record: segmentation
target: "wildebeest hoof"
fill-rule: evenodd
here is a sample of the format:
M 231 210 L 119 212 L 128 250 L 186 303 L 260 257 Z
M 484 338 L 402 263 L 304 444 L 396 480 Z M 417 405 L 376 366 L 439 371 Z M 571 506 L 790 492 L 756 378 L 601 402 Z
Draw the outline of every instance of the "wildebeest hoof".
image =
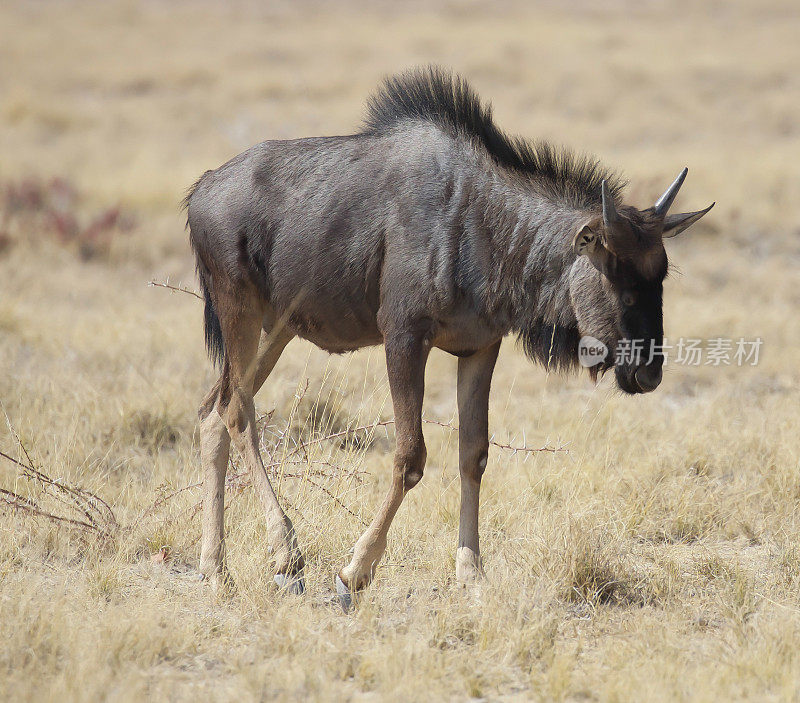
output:
M 348 586 L 342 581 L 341 577 L 337 574 L 335 581 L 336 591 L 339 602 L 344 612 L 347 613 L 352 609 L 354 594 Z
M 208 577 L 204 574 L 198 570 L 194 570 L 189 571 L 181 576 L 182 580 L 195 583 L 202 583 L 207 581 Z
M 225 570 L 205 574 L 201 573 L 199 580 L 203 583 L 208 584 L 212 592 L 218 597 L 225 598 L 233 596 L 237 594 L 237 588 L 232 576 Z
M 457 549 L 456 558 L 456 577 L 458 582 L 465 585 L 470 585 L 482 582 L 485 578 L 485 574 L 480 556 L 468 547 L 461 547 Z
M 294 575 L 280 574 L 276 574 L 273 580 L 280 590 L 284 590 L 293 595 L 302 595 L 305 591 L 305 587 L 304 578 L 298 574 Z

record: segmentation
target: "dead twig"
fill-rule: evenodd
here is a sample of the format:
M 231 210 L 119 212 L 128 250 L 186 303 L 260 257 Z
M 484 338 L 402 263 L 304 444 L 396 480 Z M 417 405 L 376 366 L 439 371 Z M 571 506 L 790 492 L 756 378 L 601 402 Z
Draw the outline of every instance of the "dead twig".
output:
M 152 513 L 172 499 L 181 494 L 194 488 L 200 487 L 202 485 L 202 481 L 198 482 L 195 482 L 174 490 L 166 495 L 159 496 L 150 506 L 140 513 L 136 521 L 136 523 Z
M 0 497 L 3 505 L 17 509 L 58 522 L 92 531 L 105 538 L 111 537 L 117 523 L 114 515 L 107 503 L 94 494 L 80 487 L 74 487 L 52 479 L 31 464 L 26 464 L 1 451 L 0 456 L 10 461 L 22 470 L 23 477 L 37 481 L 47 496 L 68 507 L 81 513 L 87 519 L 81 520 L 54 513 L 43 508 L 34 500 L 5 489 L 0 489 Z M 30 457 L 24 445 L 20 443 L 23 452 L 30 462 Z M 105 506 L 102 510 L 97 506 Z M 108 514 L 104 515 L 105 510 Z
M 14 464 L 20 471 L 22 477 L 37 484 L 41 491 L 40 496 L 45 496 L 70 510 L 78 512 L 83 518 L 78 519 L 46 509 L 36 500 L 24 497 L 13 491 L 3 490 L 3 504 L 56 521 L 91 530 L 104 537 L 111 537 L 118 527 L 116 517 L 110 505 L 96 494 L 80 486 L 70 485 L 59 479 L 53 479 L 35 463 L 23 441 L 6 417 L 8 427 L 26 461 L 22 461 L 0 450 L 0 456 Z
M 86 522 L 54 514 L 43 510 L 32 501 L 11 491 L 0 489 L 0 502 L 4 505 L 17 509 L 58 522 L 66 523 L 72 526 L 90 530 L 96 532 L 102 536 L 106 536 L 106 533 L 100 531 L 96 525 Z
M 322 443 L 361 432 L 368 433 L 380 427 L 386 426 L 394 424 L 394 420 L 387 420 L 385 421 L 377 421 L 370 425 L 365 425 L 340 431 L 327 435 L 302 442 L 292 449 L 286 456 L 290 456 L 306 450 L 310 446 Z
M 489 444 L 498 448 L 516 453 L 520 452 L 525 453 L 535 453 L 539 452 L 552 453 L 556 453 L 560 452 L 569 453 L 569 450 L 565 447 L 553 447 L 545 446 L 539 447 L 517 446 L 509 444 L 505 444 L 498 442 L 493 439 L 489 439 Z M 426 419 L 423 418 L 423 423 L 439 426 L 454 431 L 458 431 L 458 427 L 453 425 L 452 423 Z
M 180 286 L 176 286 L 169 284 L 168 278 L 166 282 L 160 282 L 153 280 L 149 281 L 147 285 L 151 287 L 158 287 L 167 289 L 173 292 L 182 292 L 193 296 L 203 301 L 203 297 L 197 292 L 188 288 Z
M 88 522 L 49 512 L 40 506 L 35 501 L 0 487 L 0 505 L 22 511 L 45 518 L 54 522 L 59 522 L 96 533 L 100 537 L 107 538 L 111 536 L 110 532 L 99 525 L 90 517 Z M 4 457 L 8 458 L 7 454 L 0 452 Z

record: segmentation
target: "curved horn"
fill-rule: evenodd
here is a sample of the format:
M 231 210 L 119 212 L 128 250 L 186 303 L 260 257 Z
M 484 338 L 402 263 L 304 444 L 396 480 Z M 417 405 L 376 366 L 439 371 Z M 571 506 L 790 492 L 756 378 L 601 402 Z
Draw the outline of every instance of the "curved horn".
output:
M 611 198 L 606 179 L 603 179 L 601 185 L 602 205 L 604 225 L 609 228 L 620 219 L 619 218 L 612 196 Z
M 694 212 L 668 215 L 664 221 L 664 227 L 662 235 L 665 238 L 670 238 L 679 234 L 696 222 L 713 208 L 716 203 L 713 203 L 703 210 Z
M 667 213 L 670 207 L 674 201 L 685 179 L 688 172 L 688 168 L 684 168 L 679 175 L 665 192 L 656 202 L 654 206 L 655 215 L 659 217 L 664 217 Z

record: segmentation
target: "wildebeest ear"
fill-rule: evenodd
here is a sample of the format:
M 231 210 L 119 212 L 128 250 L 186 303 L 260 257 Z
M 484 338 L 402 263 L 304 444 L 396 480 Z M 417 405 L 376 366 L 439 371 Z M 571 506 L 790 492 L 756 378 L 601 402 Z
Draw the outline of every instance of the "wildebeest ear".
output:
M 601 237 L 601 219 L 595 218 L 585 223 L 577 231 L 572 241 L 572 248 L 576 256 L 586 255 L 588 256 L 597 252 L 599 247 L 603 247 L 603 243 Z

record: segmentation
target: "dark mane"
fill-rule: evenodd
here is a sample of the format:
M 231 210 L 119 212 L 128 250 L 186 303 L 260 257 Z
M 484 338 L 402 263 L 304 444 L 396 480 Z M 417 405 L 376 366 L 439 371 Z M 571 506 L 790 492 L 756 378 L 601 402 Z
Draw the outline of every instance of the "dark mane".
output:
M 601 180 L 607 179 L 613 196 L 617 198 L 625 184 L 617 175 L 607 170 L 593 157 L 577 154 L 563 147 L 556 147 L 545 141 L 528 142 L 522 138 L 507 135 L 494 124 L 490 103 L 483 103 L 466 80 L 438 67 L 430 67 L 411 70 L 397 76 L 386 78 L 380 91 L 369 99 L 363 133 L 378 134 L 391 131 L 404 121 L 413 120 L 432 122 L 452 135 L 469 139 L 485 149 L 499 165 L 535 178 L 554 195 L 578 207 L 591 207 L 601 204 Z

